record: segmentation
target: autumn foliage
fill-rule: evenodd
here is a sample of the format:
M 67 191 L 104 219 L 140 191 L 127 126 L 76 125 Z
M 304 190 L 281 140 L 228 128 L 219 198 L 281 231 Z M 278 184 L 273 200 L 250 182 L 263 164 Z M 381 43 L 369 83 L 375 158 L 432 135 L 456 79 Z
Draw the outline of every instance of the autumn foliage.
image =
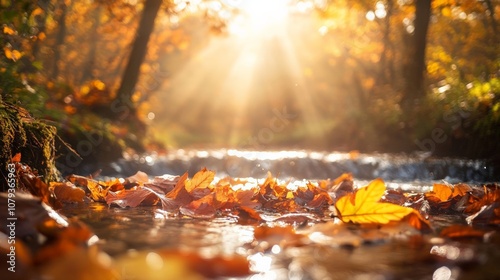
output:
M 318 244 L 346 245 L 356 247 L 372 240 L 386 240 L 392 238 L 388 231 L 405 232 L 409 235 L 435 234 L 432 217 L 452 213 L 463 217 L 463 223 L 451 225 L 438 230 L 440 237 L 456 240 L 466 238 L 481 239 L 492 234 L 484 226 L 498 226 L 500 222 L 500 190 L 497 184 L 474 186 L 461 183 L 457 184 L 435 183 L 431 191 L 424 193 L 408 193 L 395 189 L 388 189 L 382 179 L 375 179 L 363 187 L 356 187 L 351 174 L 344 174 L 333 180 L 321 180 L 298 183 L 279 180 L 270 174 L 261 180 L 230 178 L 216 178 L 216 172 L 203 168 L 191 177 L 186 172 L 182 175 L 165 175 L 152 178 L 141 171 L 127 178 L 119 178 L 102 181 L 72 174 L 65 182 L 44 183 L 26 166 L 17 161 L 16 166 L 20 184 L 19 192 L 27 192 L 39 199 L 25 198 L 19 209 L 28 214 L 46 207 L 49 214 L 27 220 L 31 225 L 30 235 L 34 232 L 45 237 L 44 242 L 36 244 L 21 244 L 23 265 L 30 267 L 43 267 L 48 260 L 58 259 L 62 256 L 72 256 L 86 262 L 95 257 L 95 252 L 88 247 L 89 240 L 97 238 L 86 226 L 77 220 L 57 216 L 50 206 L 58 208 L 73 204 L 101 203 L 113 207 L 153 207 L 154 211 L 165 219 L 176 219 L 189 217 L 193 219 L 211 219 L 223 217 L 234 219 L 238 224 L 252 226 L 254 235 L 253 250 L 265 251 Z M 173 249 L 154 250 L 154 257 L 179 265 L 173 275 L 215 277 L 243 276 L 252 273 L 248 260 L 242 255 L 205 257 L 196 252 Z M 141 270 L 144 255 L 137 255 L 116 260 L 120 266 L 138 267 L 133 273 Z M 110 275 L 115 275 L 114 271 L 97 264 L 95 269 L 101 269 Z

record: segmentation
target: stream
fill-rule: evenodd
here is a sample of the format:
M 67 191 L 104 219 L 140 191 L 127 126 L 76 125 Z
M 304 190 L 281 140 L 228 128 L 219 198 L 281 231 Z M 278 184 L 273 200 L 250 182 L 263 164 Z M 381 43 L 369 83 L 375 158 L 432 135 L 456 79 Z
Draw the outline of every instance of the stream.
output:
M 346 246 L 325 242 L 313 243 L 307 246 L 281 248 L 259 252 L 247 247 L 253 241 L 253 227 L 239 224 L 236 219 L 218 218 L 211 220 L 184 218 L 167 218 L 159 216 L 154 207 L 120 208 L 94 203 L 90 205 L 65 207 L 62 212 L 69 217 L 76 216 L 88 225 L 100 239 L 101 248 L 112 257 L 119 257 L 131 252 L 154 250 L 160 248 L 185 249 L 215 254 L 229 255 L 235 253 L 248 256 L 253 274 L 247 277 L 230 279 L 429 279 L 443 280 L 458 279 L 500 279 L 500 239 L 497 232 L 493 241 L 470 240 L 458 241 L 441 239 L 434 234 L 423 236 L 394 238 L 364 243 L 360 246 Z M 299 181 L 335 178 L 345 172 L 352 173 L 358 187 L 375 178 L 382 178 L 389 188 L 400 188 L 407 192 L 421 192 L 431 190 L 433 182 L 465 182 L 472 184 L 499 181 L 494 169 L 487 161 L 428 157 L 424 155 L 406 155 L 335 153 L 304 151 L 179 150 L 165 155 L 150 154 L 130 156 L 108 165 L 101 167 L 100 178 L 123 177 L 129 176 L 141 170 L 151 177 L 166 174 L 180 175 L 187 171 L 190 176 L 204 167 L 215 171 L 218 178 L 227 176 L 262 179 L 266 177 L 268 171 L 281 180 Z M 458 222 L 456 215 L 440 215 L 434 217 L 432 222 L 438 229 Z
M 265 178 L 269 170 L 277 178 L 286 179 L 309 180 L 335 178 L 343 173 L 349 172 L 353 174 L 354 178 L 361 180 L 370 180 L 378 178 L 388 181 L 411 183 L 427 183 L 435 181 L 444 180 L 450 183 L 462 182 L 481 183 L 500 180 L 499 175 L 486 160 L 476 160 L 445 158 L 433 158 L 424 153 L 412 155 L 396 154 L 360 154 L 355 152 L 347 153 L 334 153 L 307 151 L 256 151 L 234 150 L 185 150 L 181 149 L 162 156 L 153 154 L 128 156 L 118 161 L 102 167 L 102 176 L 118 177 L 129 176 L 140 170 L 151 176 L 157 176 L 165 174 L 180 175 L 187 171 L 191 175 L 203 168 L 216 171 L 218 176 Z M 88 169 L 89 174 L 95 170 Z

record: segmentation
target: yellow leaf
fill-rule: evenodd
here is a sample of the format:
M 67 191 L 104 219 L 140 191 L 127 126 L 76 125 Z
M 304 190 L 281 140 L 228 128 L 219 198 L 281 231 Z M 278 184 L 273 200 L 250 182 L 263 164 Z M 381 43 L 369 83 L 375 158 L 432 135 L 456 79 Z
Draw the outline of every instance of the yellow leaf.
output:
M 3 30 L 4 34 L 13 35 L 17 34 L 16 33 L 16 31 L 11 28 L 7 26 L 4 26 Z
M 204 168 L 195 174 L 191 180 L 186 180 L 185 185 L 185 189 L 189 192 L 190 192 L 196 188 L 205 188 L 209 186 L 212 181 L 213 181 L 215 176 L 215 172 L 208 170 Z
M 390 203 L 378 202 L 387 189 L 384 183 L 380 178 L 372 181 L 369 185 L 358 190 L 353 194 L 349 194 L 340 198 L 336 203 L 335 206 L 343 222 L 364 223 L 372 223 L 385 224 L 391 221 L 398 221 L 414 211 L 412 208 L 405 207 Z

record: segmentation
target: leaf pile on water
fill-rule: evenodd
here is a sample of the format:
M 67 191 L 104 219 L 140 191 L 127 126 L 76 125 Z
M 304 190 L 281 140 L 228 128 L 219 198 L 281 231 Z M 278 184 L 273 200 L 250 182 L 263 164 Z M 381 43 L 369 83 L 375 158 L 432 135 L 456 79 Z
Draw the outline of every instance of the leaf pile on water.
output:
M 186 173 L 181 176 L 165 175 L 152 178 L 140 171 L 133 176 L 102 181 L 72 174 L 65 182 L 44 183 L 27 167 L 17 162 L 17 173 L 20 184 L 18 212 L 21 216 L 19 237 L 41 236 L 45 239 L 31 238 L 31 244 L 19 240 L 20 259 L 25 267 L 34 267 L 48 275 L 63 275 L 67 269 L 53 267 L 50 260 L 74 259 L 93 266 L 107 275 L 105 279 L 114 279 L 118 272 L 127 269 L 130 274 L 138 277 L 159 272 L 154 267 L 156 263 L 176 264 L 161 267 L 161 271 L 167 270 L 172 279 L 200 279 L 206 277 L 238 277 L 252 273 L 248 257 L 237 254 L 226 256 L 215 255 L 208 257 L 192 251 L 161 249 L 115 259 L 114 268 L 96 259 L 106 259 L 102 252 L 91 250 L 87 243 L 96 238 L 80 221 L 67 219 L 59 215 L 50 207 L 59 208 L 69 204 L 102 203 L 112 207 L 123 207 L 153 206 L 157 215 L 167 219 L 189 218 L 194 219 L 229 218 L 239 224 L 253 227 L 253 242 L 249 243 L 252 252 L 275 252 L 285 248 L 311 245 L 344 246 L 358 247 L 366 243 L 383 242 L 402 235 L 408 238 L 425 234 L 439 234 L 440 238 L 453 239 L 469 238 L 485 239 L 493 233 L 487 226 L 498 226 L 500 222 L 500 187 L 496 184 L 477 186 L 458 184 L 435 183 L 431 191 L 424 193 L 409 193 L 394 189 L 388 189 L 382 179 L 376 179 L 361 187 L 355 187 L 354 180 L 351 174 L 343 174 L 336 179 L 305 182 L 290 182 L 279 180 L 270 174 L 261 180 L 232 178 L 216 178 L 215 172 L 204 168 L 191 177 Z M 433 229 L 433 218 L 451 214 L 462 218 L 460 224 L 452 224 L 441 229 Z M 39 198 L 22 199 L 24 193 L 30 193 Z M 0 196 L 0 204 L 7 204 L 6 193 Z M 77 271 L 82 267 L 73 267 L 68 264 L 66 268 Z M 9 230 L 5 227 L 0 230 L 6 234 Z M 7 252 L 9 247 L 0 247 Z M 32 240 L 46 240 L 40 243 Z

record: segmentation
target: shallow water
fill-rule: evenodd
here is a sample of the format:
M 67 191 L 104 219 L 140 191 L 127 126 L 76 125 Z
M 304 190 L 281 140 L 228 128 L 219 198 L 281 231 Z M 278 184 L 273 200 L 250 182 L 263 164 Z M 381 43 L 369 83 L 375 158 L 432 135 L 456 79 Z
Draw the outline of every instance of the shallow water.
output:
M 77 216 L 88 225 L 100 239 L 99 243 L 102 249 L 112 256 L 120 256 L 132 251 L 146 251 L 167 248 L 194 250 L 205 255 L 230 255 L 235 253 L 247 256 L 251 263 L 254 274 L 243 279 L 432 279 L 440 280 L 461 279 L 500 279 L 500 239 L 497 232 L 492 240 L 467 240 L 460 242 L 441 239 L 434 234 L 411 236 L 397 234 L 388 239 L 375 239 L 360 246 L 340 245 L 335 242 L 314 242 L 306 246 L 276 248 L 256 251 L 253 236 L 253 227 L 238 224 L 235 218 L 219 218 L 212 220 L 172 217 L 166 217 L 156 212 L 154 207 L 141 207 L 125 209 L 94 203 L 89 206 L 67 206 L 61 211 L 68 216 Z M 410 192 L 424 192 L 430 190 L 433 182 L 444 180 L 451 182 L 468 182 L 473 183 L 494 181 L 494 170 L 483 161 L 451 159 L 438 159 L 419 156 L 350 154 L 346 153 L 323 153 L 303 151 L 260 152 L 228 150 L 198 151 L 180 151 L 163 156 L 151 155 L 131 157 L 104 167 L 101 176 L 124 177 L 141 170 L 151 176 L 167 174 L 181 174 L 188 171 L 191 176 L 203 167 L 216 171 L 218 177 L 228 176 L 261 179 L 266 177 L 269 170 L 278 178 L 300 182 L 319 179 L 335 178 L 345 172 L 353 173 L 356 185 L 361 186 L 378 176 L 385 180 L 389 188 L 400 189 Z M 461 217 L 441 215 L 434 217 L 432 222 L 436 229 L 462 221 Z M 324 216 L 323 221 L 332 219 Z M 312 226 L 311 222 L 305 228 Z
M 205 255 L 230 255 L 235 253 L 249 256 L 254 274 L 240 279 L 431 279 L 500 279 L 500 252 L 498 239 L 493 244 L 475 240 L 464 242 L 447 241 L 437 238 L 434 242 L 430 236 L 402 237 L 365 243 L 358 247 L 346 246 L 326 242 L 314 243 L 306 246 L 257 251 L 250 246 L 253 240 L 253 226 L 238 225 L 232 218 L 209 220 L 182 218 L 167 219 L 157 216 L 153 207 L 143 207 L 123 209 L 119 208 L 109 208 L 101 204 L 93 203 L 90 208 L 86 206 L 76 206 L 66 207 L 62 212 L 68 216 L 77 216 L 89 226 L 100 239 L 99 246 L 111 256 L 118 257 L 132 251 L 150 251 L 167 248 L 192 250 Z M 435 224 L 444 226 L 452 222 L 451 217 L 442 216 Z
M 458 182 L 488 182 L 499 180 L 499 173 L 494 171 L 494 167 L 485 160 L 477 160 L 442 158 L 434 158 L 424 154 L 405 155 L 387 154 L 332 153 L 308 151 L 260 151 L 226 150 L 178 150 L 165 155 L 157 155 L 153 154 L 129 156 L 111 164 L 101 167 L 103 176 L 126 176 L 131 175 L 140 170 L 152 176 L 166 174 L 181 174 L 187 171 L 192 174 L 204 167 L 216 171 L 218 176 L 246 177 L 261 178 L 265 177 L 268 171 L 278 178 L 287 179 L 321 179 L 334 178 L 346 172 L 350 172 L 357 180 L 371 180 L 375 178 L 381 178 L 386 181 L 409 182 L 415 183 L 445 180 L 451 183 Z M 96 170 L 88 170 L 89 174 Z

